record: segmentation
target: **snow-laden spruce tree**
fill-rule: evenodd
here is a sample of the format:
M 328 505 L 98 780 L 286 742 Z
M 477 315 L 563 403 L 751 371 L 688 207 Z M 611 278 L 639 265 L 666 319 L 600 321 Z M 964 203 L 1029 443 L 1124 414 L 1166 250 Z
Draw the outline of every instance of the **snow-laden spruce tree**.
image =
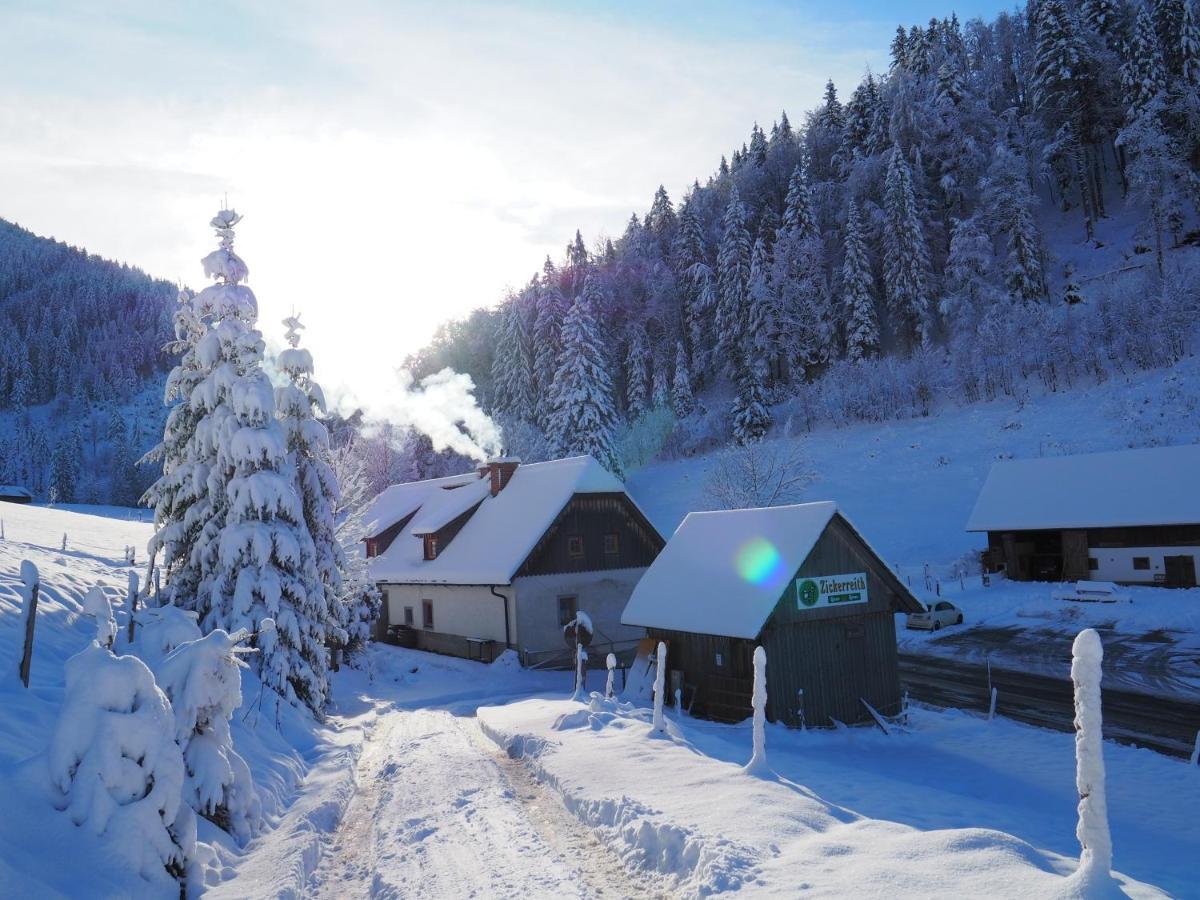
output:
M 582 292 L 569 310 L 562 329 L 563 343 L 554 385 L 554 415 L 552 425 L 552 437 L 561 456 L 589 454 L 614 474 L 621 475 L 621 464 L 612 438 L 616 417 L 613 402 L 613 389 L 600 332 L 599 314 L 602 298 L 595 276 L 589 272 L 585 279 Z
M 500 306 L 492 368 L 493 392 L 493 407 L 519 419 L 530 421 L 534 414 L 533 375 L 533 358 L 521 308 L 516 297 L 511 297 Z
M 47 767 L 56 807 L 67 812 L 73 822 L 102 838 L 116 865 L 135 871 L 161 891 L 178 893 L 195 848 L 195 819 L 181 798 L 185 772 L 183 758 L 175 739 L 171 707 L 147 666 L 134 656 L 116 656 L 94 641 L 88 647 L 66 661 L 64 701 L 47 755 Z
M 1151 14 L 1146 5 L 1142 5 L 1138 11 L 1126 51 L 1121 76 L 1126 106 L 1126 122 L 1135 121 L 1150 104 L 1164 95 L 1167 88 L 1167 79 L 1164 61 Z
M 304 327 L 294 314 L 283 321 L 288 347 L 280 352 L 277 361 L 278 369 L 287 376 L 289 383 L 275 389 L 277 417 L 286 434 L 289 466 L 295 477 L 295 488 L 301 500 L 304 522 L 313 544 L 316 568 L 330 611 L 328 640 L 335 648 L 344 648 L 348 642 L 348 628 L 351 616 L 343 595 L 347 561 L 336 535 L 335 513 L 340 503 L 340 488 L 332 466 L 329 434 L 325 424 L 316 417 L 326 412 L 324 393 L 313 377 L 313 361 L 310 351 L 300 347 L 300 332 Z
M 734 185 L 722 222 L 722 235 L 718 251 L 718 287 L 716 329 L 716 347 L 718 355 L 724 360 L 726 369 L 732 374 L 747 330 L 745 318 L 747 307 L 746 297 L 748 286 L 752 248 L 746 223 L 747 213 Z
M 774 248 L 770 279 L 775 297 L 770 343 L 778 344 L 793 375 L 798 377 L 829 361 L 834 340 L 834 324 L 824 265 L 822 242 L 815 223 L 805 171 L 802 166 L 797 166 L 791 177 L 782 222 Z M 776 369 L 782 378 L 783 368 L 777 362 Z
M 691 379 L 687 361 L 687 355 L 682 341 L 678 341 L 676 347 L 675 367 L 672 381 L 671 400 L 672 408 L 677 418 L 682 419 L 690 415 L 695 409 L 695 401 L 691 385 Z
M 876 357 L 880 349 L 879 325 L 875 305 L 872 275 L 857 205 L 852 199 L 848 205 L 845 239 L 845 254 L 842 270 L 843 307 L 846 324 L 845 346 L 847 359 L 853 362 Z
M 192 809 L 230 834 L 243 846 L 258 832 L 262 821 L 261 803 L 255 790 L 248 766 L 234 748 L 229 721 L 242 702 L 240 669 L 246 666 L 239 656 L 252 651 L 238 645 L 248 637 L 246 631 L 231 635 L 219 629 L 199 639 L 179 645 L 159 663 L 154 672 L 158 685 L 170 700 L 174 721 L 173 734 L 183 754 L 185 773 L 183 796 Z
M 327 691 L 327 639 L 330 613 L 288 455 L 287 436 L 275 416 L 274 390 L 262 369 L 263 341 L 256 327 L 258 301 L 244 283 L 248 269 L 233 249 L 234 227 L 241 219 L 234 211 L 222 210 L 212 221 L 221 245 L 203 261 L 206 274 L 215 280 L 195 298 L 201 309 L 210 310 L 214 324 L 198 343 L 197 353 L 209 373 L 192 392 L 209 411 L 197 427 L 197 441 L 214 459 L 206 478 L 209 497 L 222 499 L 225 509 L 219 527 L 202 531 L 200 550 L 205 570 L 199 589 L 202 631 L 245 629 L 255 635 L 260 653 L 255 657 L 262 682 L 292 703 L 302 703 L 320 715 Z M 261 623 L 271 617 L 278 627 L 260 634 Z
M 544 431 L 548 426 L 552 411 L 550 396 L 557 367 L 557 359 L 561 344 L 561 331 L 566 312 L 566 305 L 559 285 L 560 277 L 551 260 L 547 256 L 537 293 L 537 312 L 534 320 L 533 335 L 533 380 L 535 388 L 535 421 Z
M 167 416 L 162 441 L 146 455 L 146 460 L 161 462 L 162 474 L 143 496 L 143 502 L 154 509 L 156 531 L 149 544 L 150 555 L 163 554 L 159 564 L 164 577 L 164 592 L 169 601 L 194 610 L 200 610 L 198 590 L 203 574 L 198 546 L 201 534 L 218 512 L 207 492 L 207 476 L 213 462 L 213 448 L 196 440 L 197 426 L 209 411 L 194 390 L 210 372 L 197 353 L 198 344 L 209 330 L 209 317 L 199 309 L 191 292 L 185 289 L 179 292 L 174 320 L 175 342 L 166 348 L 180 357 L 166 380 L 164 401 L 171 409 Z
M 930 267 L 927 246 L 914 192 L 911 170 L 899 146 L 895 145 L 890 155 L 885 185 L 885 212 L 884 271 L 888 302 L 893 326 L 903 343 L 911 348 L 928 344 L 933 337 L 929 293 Z
M 631 420 L 635 420 L 646 412 L 648 407 L 648 388 L 650 355 L 648 338 L 645 327 L 642 323 L 634 323 L 630 326 L 628 349 L 626 359 L 626 407 L 627 417 Z
M 735 394 L 732 406 L 732 435 L 737 444 L 746 444 L 759 440 L 765 436 L 772 422 L 764 387 L 762 368 L 750 355 L 747 350 L 735 351 L 735 370 L 734 374 Z
M 364 522 L 369 503 L 375 494 L 367 477 L 365 461 L 351 443 L 333 452 L 331 461 L 340 489 L 340 501 L 334 517 L 337 524 L 336 533 L 347 567 L 343 575 L 341 603 L 345 612 L 347 637 L 347 652 L 352 653 L 364 646 L 370 637 L 372 627 L 379 617 L 381 604 L 380 592 L 371 578 L 361 539 L 365 530 Z

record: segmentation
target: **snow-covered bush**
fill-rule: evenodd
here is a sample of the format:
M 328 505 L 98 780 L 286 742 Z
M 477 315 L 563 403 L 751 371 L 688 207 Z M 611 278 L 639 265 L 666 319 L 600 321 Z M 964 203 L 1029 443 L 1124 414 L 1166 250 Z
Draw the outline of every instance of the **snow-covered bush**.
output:
M 215 630 L 206 636 L 179 645 L 160 662 L 155 671 L 158 683 L 169 699 L 174 716 L 174 736 L 182 751 L 186 768 L 183 795 L 192 809 L 235 837 L 240 844 L 244 844 L 260 829 L 261 807 L 247 764 L 234 750 L 229 722 L 242 701 L 240 669 L 246 665 L 238 656 L 249 651 L 238 645 L 248 636 L 243 632 L 231 635 L 222 630 Z
M 183 877 L 194 851 L 195 822 L 189 807 L 181 801 L 185 770 L 168 701 L 143 661 L 131 656 L 115 656 L 95 642 L 65 663 L 65 698 L 47 756 L 47 768 L 57 808 L 66 811 L 73 822 L 103 837 L 117 864 L 131 868 L 152 883 L 164 887 Z
M 758 508 L 776 506 L 797 502 L 816 476 L 809 466 L 802 439 L 765 441 L 729 447 L 719 455 L 705 485 L 706 496 L 715 509 Z
M 105 648 L 111 648 L 117 633 L 117 627 L 109 599 L 100 586 L 95 585 L 86 592 L 82 604 L 85 613 L 95 618 L 96 626 L 96 641 Z
M 135 618 L 137 626 L 133 644 L 127 648 L 154 669 L 163 658 L 181 644 L 200 639 L 203 635 L 197 623 L 197 612 L 169 605 L 160 607 L 145 607 L 137 611 Z M 118 647 L 123 645 L 119 640 Z

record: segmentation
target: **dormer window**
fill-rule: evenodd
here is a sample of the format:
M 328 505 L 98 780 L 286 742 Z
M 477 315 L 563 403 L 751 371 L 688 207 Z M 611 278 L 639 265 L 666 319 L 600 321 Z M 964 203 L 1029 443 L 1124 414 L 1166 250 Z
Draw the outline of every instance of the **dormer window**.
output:
M 431 560 L 436 559 L 439 550 L 437 534 L 428 534 L 424 536 L 424 556 L 425 560 Z

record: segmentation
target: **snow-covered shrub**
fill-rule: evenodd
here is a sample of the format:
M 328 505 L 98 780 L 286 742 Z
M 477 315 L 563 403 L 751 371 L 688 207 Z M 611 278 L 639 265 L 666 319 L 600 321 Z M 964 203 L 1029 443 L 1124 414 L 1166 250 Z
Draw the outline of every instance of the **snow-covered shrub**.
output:
M 160 607 L 145 607 L 137 611 L 135 618 L 137 627 L 133 644 L 127 648 L 154 669 L 165 656 L 182 644 L 200 639 L 203 635 L 197 623 L 198 613 L 169 605 Z
M 677 423 L 674 413 L 668 406 L 657 406 L 649 409 L 622 429 L 617 438 L 618 452 L 626 472 L 637 470 L 657 458 L 665 447 Z
M 96 641 L 105 648 L 111 648 L 117 633 L 117 627 L 109 599 L 100 586 L 96 585 L 88 589 L 83 599 L 83 608 L 85 613 L 93 617 L 96 622 Z
M 181 800 L 185 772 L 182 754 L 176 740 L 171 707 L 143 661 L 131 656 L 114 656 L 94 641 L 65 663 L 65 698 L 46 760 L 56 806 L 68 813 L 73 822 L 104 838 L 118 865 L 129 867 L 151 882 L 164 887 L 181 878 L 194 851 L 195 822 L 190 809 Z
M 803 439 L 785 439 L 729 447 L 718 456 L 705 485 L 706 497 L 716 509 L 758 508 L 776 506 L 797 502 L 816 476 L 809 466 Z
M 246 665 L 238 656 L 249 651 L 238 645 L 248 636 L 244 633 L 230 635 L 221 629 L 199 639 L 180 644 L 163 659 L 154 671 L 159 685 L 170 700 L 174 718 L 174 735 L 182 751 L 186 769 L 183 790 L 184 798 L 193 809 L 244 844 L 258 831 L 261 823 L 261 807 L 247 764 L 234 750 L 229 722 L 242 701 L 240 669 Z

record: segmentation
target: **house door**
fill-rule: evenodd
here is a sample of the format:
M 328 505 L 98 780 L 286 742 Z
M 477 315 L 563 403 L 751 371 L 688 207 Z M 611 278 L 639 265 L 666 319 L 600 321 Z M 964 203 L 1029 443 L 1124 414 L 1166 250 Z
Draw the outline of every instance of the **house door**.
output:
M 1197 583 L 1194 557 L 1189 555 L 1164 556 L 1166 582 L 1167 587 L 1195 587 Z
M 1062 576 L 1064 580 L 1071 581 L 1087 580 L 1088 576 L 1088 557 L 1087 532 L 1083 530 L 1067 530 L 1062 532 L 1063 571 Z

